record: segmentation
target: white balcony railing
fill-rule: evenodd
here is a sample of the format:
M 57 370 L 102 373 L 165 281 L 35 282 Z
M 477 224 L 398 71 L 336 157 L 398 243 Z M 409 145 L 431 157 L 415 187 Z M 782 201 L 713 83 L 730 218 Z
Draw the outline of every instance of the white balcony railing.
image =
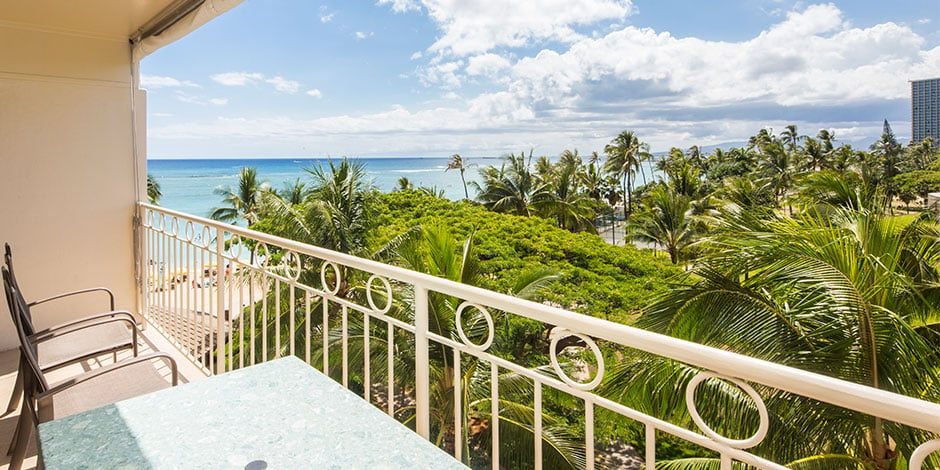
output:
M 432 401 L 451 400 L 452 441 L 445 446 L 459 459 L 465 457 L 469 422 L 464 365 L 472 358 L 479 374 L 487 374 L 489 403 L 499 403 L 501 374 L 511 373 L 531 383 L 533 416 L 531 420 L 533 461 L 536 468 L 542 467 L 544 420 L 543 399 L 545 387 L 572 397 L 584 405 L 584 466 L 595 467 L 595 418 L 599 409 L 639 422 L 645 427 L 645 465 L 655 469 L 657 435 L 668 434 L 719 454 L 723 470 L 737 461 L 765 469 L 788 468 L 747 451 L 762 442 L 768 434 L 769 417 L 757 389 L 784 391 L 924 431 L 925 440 L 908 459 L 911 470 L 919 470 L 925 457 L 940 448 L 940 424 L 940 405 L 669 337 L 392 266 L 142 203 L 140 286 L 147 323 L 163 333 L 196 364 L 209 373 L 220 373 L 289 354 L 300 357 L 387 410 L 390 415 L 407 420 L 422 437 L 432 437 Z M 678 361 L 702 370 L 684 389 L 686 404 L 700 431 L 686 429 L 595 393 L 605 374 L 604 343 L 620 345 Z M 694 398 L 696 387 L 709 378 L 719 378 L 742 389 L 752 400 L 760 419 L 752 438 L 736 440 L 717 434 L 697 415 Z M 551 328 L 550 365 L 517 364 L 491 352 L 491 344 L 498 335 L 493 312 L 528 318 Z M 429 327 L 429 294 L 458 298 L 456 338 L 441 336 Z M 489 457 L 493 468 L 500 468 L 500 426 L 490 426 L 485 431 L 491 434 Z M 583 355 L 560 360 L 557 343 L 580 345 Z M 432 380 L 448 382 L 452 397 L 431 396 Z M 593 365 L 572 378 L 561 363 Z M 496 423 L 505 406 L 489 407 L 490 423 Z M 431 355 L 450 366 L 431 373 Z M 675 390 L 672 384 L 662 387 L 662 394 Z M 437 407 L 433 419 L 441 420 Z

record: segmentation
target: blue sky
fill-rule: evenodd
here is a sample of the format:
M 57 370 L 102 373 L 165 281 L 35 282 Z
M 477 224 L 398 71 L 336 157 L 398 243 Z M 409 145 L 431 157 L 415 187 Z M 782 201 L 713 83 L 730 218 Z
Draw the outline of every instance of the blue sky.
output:
M 656 151 L 743 141 L 763 127 L 779 130 L 792 123 L 809 136 L 826 127 L 841 141 L 865 146 L 877 137 L 886 117 L 900 138 L 909 137 L 909 79 L 940 77 L 940 0 L 806 2 L 779 0 L 548 0 L 513 2 L 501 0 L 388 0 L 368 1 L 248 0 L 182 39 L 146 57 L 141 64 L 141 87 L 148 90 L 148 156 L 153 157 L 448 156 L 495 156 L 534 148 L 535 154 L 556 155 L 565 149 L 600 150 L 621 130 L 632 129 Z

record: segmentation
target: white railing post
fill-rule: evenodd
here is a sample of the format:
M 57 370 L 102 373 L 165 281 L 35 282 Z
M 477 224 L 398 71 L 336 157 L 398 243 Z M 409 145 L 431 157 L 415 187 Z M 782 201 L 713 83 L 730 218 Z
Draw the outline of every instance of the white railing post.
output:
M 149 319 L 150 309 L 150 288 L 149 284 L 151 271 L 150 266 L 150 262 L 152 258 L 150 251 L 150 228 L 145 226 L 145 221 L 149 220 L 150 214 L 149 209 L 142 207 L 138 207 L 136 225 L 137 229 L 138 251 L 139 287 L 139 307 L 141 330 L 146 330 Z
M 225 320 L 224 309 L 224 291 L 223 287 L 225 282 L 224 261 L 224 230 L 220 228 L 216 228 L 216 309 L 217 328 L 216 329 L 216 339 L 217 357 L 216 361 L 215 374 L 219 374 L 225 372 L 224 333 L 224 324 Z
M 429 376 L 429 354 L 428 331 L 429 327 L 428 312 L 428 292 L 425 287 L 415 285 L 415 348 L 416 374 L 415 378 L 416 398 L 416 432 L 426 439 L 430 439 Z

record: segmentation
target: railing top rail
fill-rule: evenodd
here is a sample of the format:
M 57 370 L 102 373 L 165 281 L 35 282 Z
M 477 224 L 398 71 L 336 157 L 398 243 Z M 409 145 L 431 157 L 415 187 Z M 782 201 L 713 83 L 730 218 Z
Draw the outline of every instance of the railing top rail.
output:
M 188 220 L 299 253 L 339 263 L 349 267 L 409 283 L 563 328 L 637 349 L 726 375 L 765 385 L 853 410 L 940 434 L 940 404 L 898 394 L 691 342 L 617 323 L 521 299 L 476 287 L 306 244 L 280 237 L 140 202 L 140 206 L 149 210 Z

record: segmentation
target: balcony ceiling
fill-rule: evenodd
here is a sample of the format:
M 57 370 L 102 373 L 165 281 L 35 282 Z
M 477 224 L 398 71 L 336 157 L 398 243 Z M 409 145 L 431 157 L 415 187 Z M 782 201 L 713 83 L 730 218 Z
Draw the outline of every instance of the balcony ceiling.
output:
M 166 8 L 177 3 L 178 0 L 3 0 L 4 5 L 0 10 L 0 22 L 8 22 L 32 25 L 40 27 L 94 35 L 118 38 L 130 38 L 136 31 Z

